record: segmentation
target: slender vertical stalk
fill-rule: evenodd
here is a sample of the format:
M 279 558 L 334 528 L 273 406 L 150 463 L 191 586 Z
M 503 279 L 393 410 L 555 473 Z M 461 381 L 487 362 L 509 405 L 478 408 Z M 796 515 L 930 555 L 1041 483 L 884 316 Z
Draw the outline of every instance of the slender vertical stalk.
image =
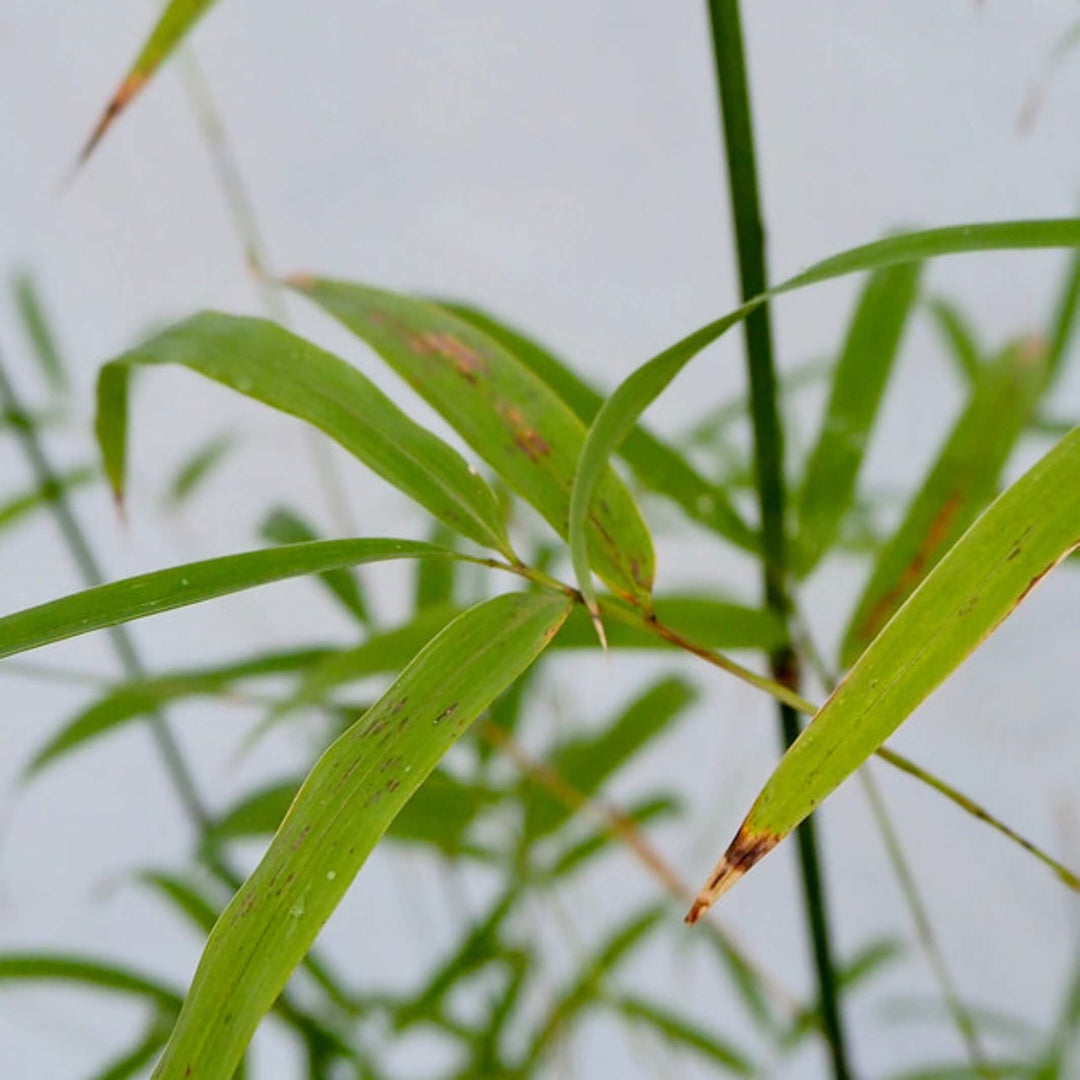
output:
M 708 0 L 730 195 L 735 231 L 742 300 L 764 293 L 768 286 L 763 220 L 758 184 L 749 89 L 738 0 Z M 779 415 L 769 307 L 763 304 L 744 323 L 754 441 L 754 460 L 760 512 L 765 594 L 768 607 L 787 621 L 790 610 L 787 585 L 783 433 Z M 813 818 L 798 828 L 797 841 L 808 927 L 818 981 L 824 1031 L 828 1044 L 835 1080 L 847 1080 L 851 1077 L 839 1004 L 824 884 Z M 797 658 L 789 646 L 769 656 L 774 678 L 797 691 L 800 682 Z M 780 728 L 785 748 L 794 742 L 801 729 L 799 715 L 792 707 L 779 705 Z

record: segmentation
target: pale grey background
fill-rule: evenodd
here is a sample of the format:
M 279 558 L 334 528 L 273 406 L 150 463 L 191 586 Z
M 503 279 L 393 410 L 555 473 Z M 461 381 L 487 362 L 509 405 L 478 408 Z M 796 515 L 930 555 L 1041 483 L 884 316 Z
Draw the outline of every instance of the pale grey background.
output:
M 287 2 L 228 0 L 204 22 L 195 41 L 257 204 L 276 264 L 477 299 L 546 338 L 608 388 L 654 351 L 732 305 L 735 288 L 703 3 L 632 0 Z M 969 2 L 932 0 L 760 0 L 745 6 L 772 266 L 778 278 L 821 256 L 903 225 L 1071 214 L 1080 193 L 1080 59 L 1060 69 L 1030 135 L 1017 134 L 1017 114 L 1050 46 L 1078 12 L 1071 0 Z M 89 457 L 90 388 L 97 365 L 154 322 L 204 306 L 258 311 L 226 211 L 175 70 L 164 73 L 63 196 L 57 189 L 99 109 L 153 17 L 149 3 L 8 0 L 0 9 L 0 273 L 26 263 L 40 275 L 77 374 L 82 437 L 55 446 L 66 461 Z M 83 695 L 6 676 L 0 730 L 0 788 L 6 796 L 0 854 L 0 941 L 6 947 L 67 947 L 120 957 L 184 983 L 199 943 L 162 908 L 122 881 L 132 866 L 181 860 L 188 834 L 141 729 L 111 739 L 20 791 L 19 768 Z M 898 735 L 896 746 L 937 768 L 1025 831 L 1078 860 L 1075 693 L 1080 573 L 1055 577 Z M 284 496 L 326 519 L 304 439 L 295 425 L 181 372 L 145 378 L 138 396 L 129 528 L 121 529 L 102 494 L 79 503 L 115 576 L 252 545 L 253 527 L 270 499 Z M 1047 872 L 912 783 L 881 773 L 962 989 L 980 1002 L 1044 1021 L 1059 998 L 1074 945 L 1068 897 Z M 706 872 L 775 759 L 769 706 L 729 680 L 686 666 L 705 693 L 692 718 L 615 790 L 677 785 L 693 797 L 691 815 L 658 834 L 673 862 L 694 882 Z M 324 936 L 358 978 L 406 986 L 450 939 L 439 876 L 380 850 Z M 343 638 L 347 626 L 302 582 L 143 623 L 136 633 L 154 666 L 229 656 L 254 645 Z M 86 1075 L 137 1029 L 137 1010 L 64 992 L 4 992 L 0 998 L 0 1075 L 61 1080 Z M 849 784 L 823 814 L 832 906 L 843 950 L 879 933 L 908 932 L 908 921 L 858 792 Z M 884 484 L 913 482 L 961 397 L 924 319 L 909 335 L 895 395 L 872 451 L 867 475 Z M 964 300 L 991 344 L 1045 322 L 1063 257 L 1040 253 L 955 259 L 933 267 L 928 285 Z M 778 854 L 729 898 L 723 914 L 753 952 L 794 986 L 810 986 L 791 851 Z M 256 714 L 195 703 L 174 714 L 215 804 L 293 760 L 300 735 L 286 733 L 237 766 L 232 754 Z M 949 1029 L 881 1024 L 881 999 L 933 990 L 917 951 L 850 1011 L 860 1077 L 957 1051 Z M 42 519 L 4 540 L 0 610 L 9 611 L 78 585 L 50 523 Z M 742 1022 L 708 968 L 688 959 L 674 928 L 629 971 L 659 994 L 688 994 L 695 1014 L 733 1032 Z M 845 281 L 785 300 L 776 311 L 782 365 L 823 354 L 838 342 L 855 285 Z M 227 426 L 242 432 L 244 447 L 180 522 L 162 520 L 156 500 L 173 468 L 200 439 Z M 736 339 L 700 359 L 649 415 L 665 431 L 743 386 Z M 704 538 L 660 538 L 661 584 L 704 578 L 752 600 L 759 589 L 753 568 Z M 658 665 L 559 664 L 564 709 L 582 722 L 598 721 Z M 677 1075 L 685 1061 L 641 1059 L 617 1027 L 596 1024 L 568 1058 L 568 1076 Z M 594 940 L 611 915 L 652 893 L 636 865 L 614 860 L 604 882 L 563 898 L 584 940 Z M 362 532 L 421 536 L 425 522 L 397 495 L 342 459 Z M 840 562 L 819 575 L 805 598 L 823 635 L 840 629 L 860 576 Z M 297 326 L 350 358 L 428 418 L 356 343 L 297 306 Z M 42 653 L 49 662 L 113 671 L 104 641 L 91 638 Z M 0 346 L 26 389 L 35 379 L 5 297 L 0 312 Z M 286 1043 L 260 1036 L 259 1076 L 289 1076 Z M 389 617 L 405 571 L 366 575 Z M 8 444 L 0 447 L 5 492 L 26 483 L 22 461 Z M 402 1048 L 402 1074 L 423 1076 L 431 1051 L 422 1044 Z M 1080 378 L 1068 377 L 1058 412 L 1080 410 Z M 786 1075 L 823 1076 L 822 1059 L 811 1050 Z M 540 912 L 541 931 L 566 953 L 557 925 Z

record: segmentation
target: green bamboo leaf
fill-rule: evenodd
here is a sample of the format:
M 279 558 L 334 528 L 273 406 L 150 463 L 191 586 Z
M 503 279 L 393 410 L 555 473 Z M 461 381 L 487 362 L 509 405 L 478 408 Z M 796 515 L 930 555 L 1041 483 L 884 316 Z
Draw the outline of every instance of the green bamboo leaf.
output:
M 579 462 L 570 507 L 569 536 L 575 574 L 585 599 L 595 611 L 595 595 L 587 556 L 585 524 L 599 483 L 610 458 L 635 425 L 639 417 L 695 356 L 771 298 L 844 275 L 964 252 L 1080 246 L 1080 219 L 1058 219 L 956 226 L 894 236 L 838 254 L 819 263 L 763 295 L 751 299 L 726 316 L 696 331 L 635 370 L 606 401 L 591 425 Z
M 136 879 L 169 902 L 171 906 L 181 913 L 191 925 L 205 935 L 210 932 L 219 915 L 219 908 L 208 900 L 206 896 L 189 881 L 180 876 L 162 871 L 147 870 L 137 873 Z
M 51 324 L 35 282 L 29 273 L 19 272 L 14 279 L 13 290 L 17 310 L 26 336 L 52 390 L 58 393 L 65 393 L 69 387 L 67 374 Z
M 168 487 L 164 502 L 167 509 L 175 510 L 188 501 L 235 448 L 238 443 L 233 433 L 226 431 L 214 436 L 199 447 L 185 459 L 175 474 Z
M 159 1008 L 175 1013 L 181 1008 L 182 996 L 166 985 L 152 978 L 108 962 L 61 954 L 35 953 L 0 953 L 0 982 L 56 982 L 72 984 L 95 990 L 104 990 L 149 1001 Z
M 176 325 L 104 366 L 99 376 L 97 432 L 108 475 L 118 498 L 123 492 L 126 457 L 128 373 L 136 365 L 179 364 L 320 429 L 373 470 L 460 533 L 513 559 L 496 499 L 487 485 L 455 450 L 409 418 L 354 367 L 268 321 L 205 312 Z
M 341 567 L 404 558 L 457 558 L 456 554 L 421 542 L 390 539 L 358 539 L 307 543 L 216 558 L 162 570 L 97 587 L 0 618 L 0 658 L 121 623 L 145 617 L 269 583 Z
M 903 722 L 1019 604 L 1042 579 L 1080 543 L 1080 432 L 1078 428 L 1001 495 L 956 543 L 871 644 L 778 765 L 690 913 L 691 922 L 772 849 L 894 732 Z
M 308 668 L 332 654 L 332 650 L 323 648 L 272 653 L 229 664 L 174 672 L 126 683 L 114 688 L 80 712 L 60 729 L 34 756 L 24 771 L 24 777 L 30 777 L 93 739 L 112 732 L 170 702 L 195 696 L 219 695 L 235 683 L 246 679 L 290 673 Z
M 566 539 L 574 471 L 585 440 L 586 427 L 559 395 L 503 345 L 435 303 L 340 282 L 300 276 L 290 284 L 354 331 L 451 424 L 467 443 L 491 465 L 512 490 L 532 504 L 560 535 Z M 647 606 L 655 569 L 651 538 L 628 489 L 607 464 L 597 472 L 598 497 L 589 514 L 582 517 L 583 550 L 602 579 L 617 593 Z
M 623 996 L 615 999 L 612 1004 L 617 1011 L 630 1019 L 642 1022 L 655 1030 L 673 1044 L 692 1050 L 704 1057 L 724 1072 L 745 1076 L 756 1076 L 760 1073 L 748 1056 L 734 1045 L 727 1037 L 717 1035 L 689 1022 L 680 1015 L 637 996 Z
M 172 1016 L 156 1016 L 146 1029 L 145 1033 L 131 1048 L 109 1063 L 94 1075 L 90 1080 L 128 1080 L 132 1077 L 142 1075 L 147 1066 L 151 1065 L 164 1045 L 173 1021 Z
M 619 454 L 631 467 L 639 483 L 649 491 L 673 500 L 690 518 L 747 550 L 758 550 L 757 538 L 732 505 L 725 492 L 702 477 L 679 451 L 638 424 L 632 429 L 619 449 Z M 591 423 L 604 401 L 603 395 L 577 376 L 571 368 L 546 348 L 516 329 L 496 319 L 489 313 L 464 304 L 440 301 L 443 307 L 500 343 L 557 393 L 586 426 Z
M 100 471 L 94 466 L 83 466 L 69 471 L 57 477 L 55 485 L 40 486 L 11 497 L 0 504 L 0 530 L 18 523 L 37 510 L 44 508 L 60 494 L 73 491 L 86 486 L 100 477 Z
M 1048 383 L 1053 384 L 1061 373 L 1076 331 L 1077 317 L 1080 312 L 1080 253 L 1069 262 L 1049 331 L 1048 363 Z
M 287 507 L 279 507 L 273 509 L 262 522 L 259 531 L 262 538 L 270 542 L 283 545 L 314 541 L 320 538 L 311 525 L 296 512 Z M 365 601 L 357 578 L 350 569 L 337 569 L 320 574 L 319 578 L 333 597 L 360 623 L 365 624 L 369 621 Z M 436 566 L 451 573 L 452 560 L 419 560 L 419 567 Z M 445 529 L 440 535 L 452 541 L 453 534 Z M 435 545 L 448 550 L 450 544 L 443 543 Z
M 1005 464 L 1033 413 L 1046 379 L 1045 350 L 1040 342 L 1028 341 L 1010 347 L 993 363 L 982 367 L 970 400 L 889 543 L 882 550 L 846 631 L 841 651 L 842 665 L 849 666 L 996 494 Z
M 831 394 L 818 439 L 810 454 L 798 502 L 799 535 L 795 555 L 795 570 L 801 577 L 810 573 L 833 543 L 853 499 L 859 470 L 917 293 L 921 263 L 908 263 L 882 269 L 871 275 L 863 290 L 833 379 Z
M 977 378 L 983 362 L 983 350 L 975 335 L 975 331 L 959 308 L 947 300 L 939 297 L 929 301 L 928 309 L 953 361 L 966 385 L 973 386 Z
M 171 0 L 166 8 L 130 69 L 115 92 L 80 155 L 80 164 L 86 161 L 118 116 L 142 90 L 162 64 L 215 2 L 215 0 Z
M 278 830 L 302 783 L 302 778 L 290 778 L 261 787 L 248 794 L 208 826 L 203 841 L 203 849 L 207 854 L 215 851 L 227 842 L 270 836 Z
M 417 564 L 415 572 L 414 601 L 414 610 L 418 613 L 423 610 L 433 607 L 448 607 L 453 604 L 456 582 L 457 567 L 453 562 L 438 563 L 431 561 L 422 561 Z M 452 548 L 454 544 L 454 535 L 442 523 L 436 523 L 429 536 L 430 542 L 441 547 Z
M 566 597 L 533 592 L 502 596 L 471 609 L 453 623 L 421 653 L 373 708 L 326 751 L 304 784 L 261 863 L 224 912 L 209 939 L 180 1018 L 154 1075 L 157 1080 L 174 1080 L 197 1075 L 202 1080 L 229 1080 L 256 1028 L 383 833 L 450 746 L 489 703 L 534 661 L 565 619 L 571 605 Z
M 651 685 L 603 730 L 595 735 L 578 737 L 558 745 L 545 756 L 545 764 L 585 797 L 593 796 L 609 778 L 647 744 L 660 735 L 694 702 L 696 695 L 689 683 L 674 677 L 666 677 Z M 524 832 L 531 839 L 542 837 L 561 827 L 571 817 L 572 811 L 543 788 L 536 789 L 526 777 L 524 783 L 529 788 L 529 797 L 521 800 L 525 805 Z

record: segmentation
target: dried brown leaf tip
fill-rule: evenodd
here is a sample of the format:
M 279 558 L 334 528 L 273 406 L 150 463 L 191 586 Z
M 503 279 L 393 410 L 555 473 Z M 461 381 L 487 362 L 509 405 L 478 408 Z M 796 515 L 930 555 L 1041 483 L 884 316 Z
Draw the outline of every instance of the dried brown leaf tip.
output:
M 684 920 L 691 925 L 697 922 L 719 898 L 780 843 L 782 837 L 769 833 L 754 833 L 744 825 L 717 865 L 709 879 L 698 895 Z
M 146 85 L 152 72 L 132 72 L 124 81 L 108 104 L 102 116 L 79 156 L 77 164 L 81 166 L 85 163 L 120 114 Z

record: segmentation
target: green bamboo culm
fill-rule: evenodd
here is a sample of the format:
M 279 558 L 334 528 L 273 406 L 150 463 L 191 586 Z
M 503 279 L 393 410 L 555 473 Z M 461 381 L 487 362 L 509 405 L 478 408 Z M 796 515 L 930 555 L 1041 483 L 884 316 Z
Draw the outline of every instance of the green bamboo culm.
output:
M 737 251 L 741 297 L 744 302 L 768 291 L 763 218 L 759 194 L 749 88 L 738 0 L 709 0 L 708 6 L 718 86 L 724 148 Z M 754 463 L 759 504 L 766 604 L 786 621 L 790 612 L 787 583 L 788 557 L 785 530 L 784 445 L 778 405 L 769 308 L 764 304 L 751 313 L 744 324 L 754 442 Z M 838 994 L 821 862 L 812 817 L 798 829 L 797 844 L 809 932 L 820 994 L 822 1021 L 835 1080 L 848 1080 L 853 1075 L 849 1066 Z M 799 680 L 797 659 L 789 645 L 772 652 L 769 660 L 774 677 L 797 691 Z M 780 704 L 779 717 L 784 747 L 792 746 L 802 728 L 796 710 Z

